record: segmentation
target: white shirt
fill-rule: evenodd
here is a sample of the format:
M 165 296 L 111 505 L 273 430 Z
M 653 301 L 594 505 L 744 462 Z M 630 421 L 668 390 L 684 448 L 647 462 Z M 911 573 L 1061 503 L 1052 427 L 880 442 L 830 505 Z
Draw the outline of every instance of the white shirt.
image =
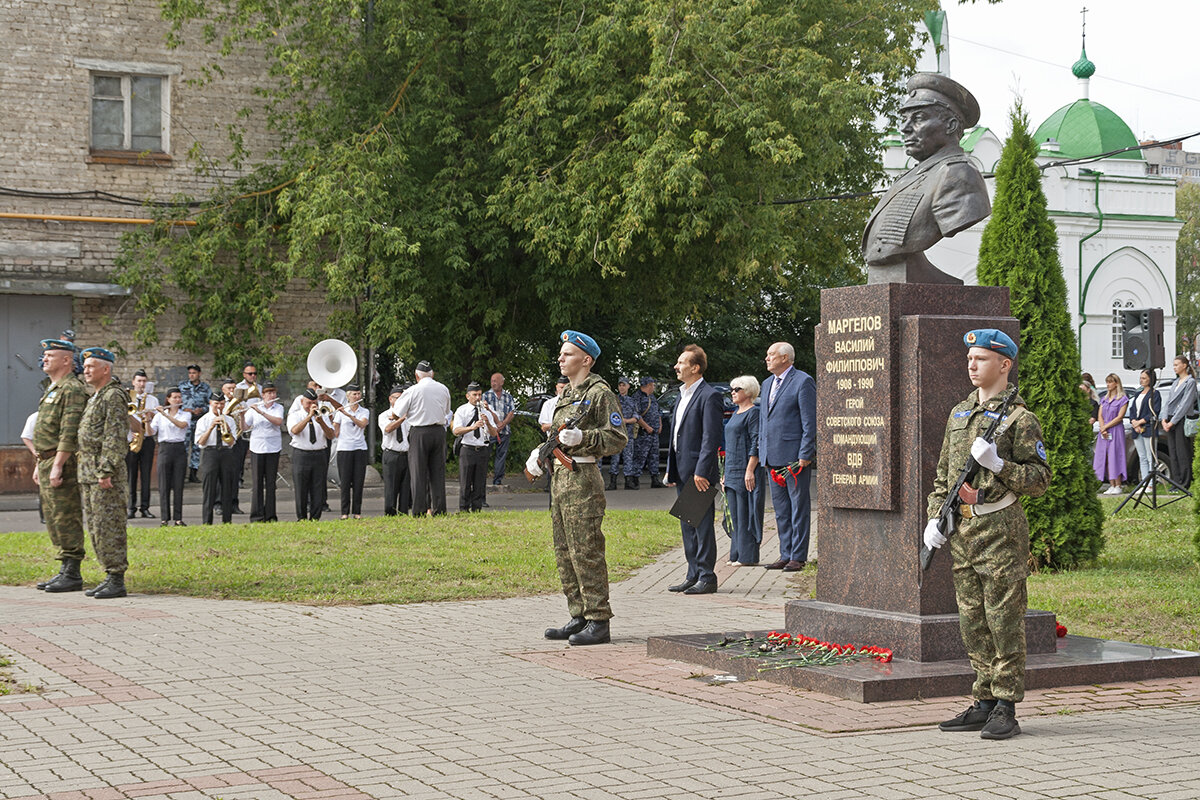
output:
M 262 403 L 261 394 L 262 389 L 260 384 L 255 384 L 261 396 L 250 398 L 246 398 L 241 407 L 248 409 Z M 247 381 L 243 380 L 236 383 L 235 390 L 239 389 L 249 391 L 251 386 Z
M 768 410 L 772 409 L 784 382 L 794 369 L 793 365 L 789 365 L 781 374 L 774 377 L 770 394 L 768 398 Z
M 389 413 L 380 414 L 377 423 L 382 435 L 382 446 L 384 450 L 404 452 L 409 451 L 408 434 L 410 426 L 408 420 L 403 420 L 398 427 L 389 432 L 385 429 L 394 421 Z
M 211 410 L 199 419 L 195 432 L 195 445 L 202 448 L 212 448 L 217 446 L 221 441 L 219 430 L 213 431 L 205 443 L 200 442 L 204 435 L 217 424 L 218 417 Z M 232 416 L 222 414 L 229 431 L 237 438 L 237 424 Z M 231 447 L 234 445 L 222 445 L 226 447 Z
M 172 423 L 162 414 L 157 414 L 150 420 L 150 427 L 159 443 L 184 443 L 187 437 L 188 429 L 186 425 L 181 429 Z M 192 417 L 191 413 L 181 408 L 173 417 L 188 424 Z M 168 408 L 165 414 L 171 414 Z
M 559 396 L 555 396 L 548 399 L 544 402 L 540 410 L 538 419 L 539 427 L 544 426 L 551 426 L 553 423 L 553 419 Z
M 282 447 L 282 440 L 280 427 L 285 413 L 282 405 L 274 401 L 269 407 L 260 402 L 248 409 L 244 419 L 246 425 L 250 432 L 249 447 L 250 452 L 258 454 L 279 453 Z M 281 419 L 280 423 L 276 424 L 266 419 L 264 412 Z
M 479 419 L 484 419 L 485 413 L 490 418 L 493 428 L 498 424 L 498 420 L 493 412 L 468 402 L 460 406 L 454 413 L 453 427 L 467 427 L 474 424 L 472 420 L 475 416 L 475 409 L 479 409 Z M 489 444 L 490 436 L 486 423 L 483 427 L 463 433 L 463 445 L 480 447 Z
M 359 404 L 352 413 L 347 405 L 343 405 L 342 410 L 334 413 L 333 420 L 338 426 L 337 448 L 339 452 L 359 450 L 366 450 L 365 428 L 361 428 L 348 417 L 352 416 L 356 419 L 369 421 L 370 412 Z
M 399 417 L 407 417 L 408 423 L 414 427 L 437 425 L 445 427 L 451 415 L 451 404 L 450 393 L 447 387 L 437 382 L 431 377 L 424 377 L 403 393 L 393 406 L 393 413 Z
M 34 429 L 38 415 L 38 411 L 34 411 L 26 420 L 20 436 L 20 438 L 24 439 L 33 440 Z
M 675 408 L 674 413 L 672 436 L 672 448 L 678 451 L 677 443 L 678 431 L 685 412 L 697 388 L 705 381 L 702 377 L 689 386 L 682 386 L 680 392 L 680 399 Z
M 134 397 L 135 402 L 139 397 L 144 399 L 144 408 L 147 412 L 152 411 L 157 408 L 160 404 L 155 395 L 146 393 Z M 153 436 L 153 430 L 152 426 L 146 425 L 145 435 Z M 135 434 L 130 430 L 127 434 L 127 441 L 132 442 Z
M 325 450 L 327 438 L 315 415 L 309 426 L 305 426 L 298 434 L 291 434 L 291 445 L 293 449 L 310 451 Z M 301 406 L 300 408 L 288 414 L 286 425 L 289 432 L 309 415 Z M 315 442 L 310 441 L 309 427 L 315 432 Z

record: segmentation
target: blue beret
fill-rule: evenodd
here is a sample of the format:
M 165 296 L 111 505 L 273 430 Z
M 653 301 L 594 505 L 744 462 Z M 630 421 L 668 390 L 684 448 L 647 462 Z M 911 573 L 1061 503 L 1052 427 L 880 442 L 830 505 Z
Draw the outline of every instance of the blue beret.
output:
M 565 330 L 560 335 L 560 341 L 570 343 L 580 348 L 594 359 L 598 358 L 601 352 L 600 348 L 594 339 L 586 334 L 580 332 L 569 330 Z
M 1016 359 L 1018 348 L 1014 341 L 1002 331 L 995 329 L 979 329 L 970 331 L 964 335 L 964 344 L 968 347 L 979 347 L 993 351 L 1012 359 Z
M 44 339 L 39 343 L 43 350 L 62 350 L 74 353 L 77 349 L 73 342 L 60 339 Z
M 102 347 L 91 347 L 83 350 L 81 354 L 81 359 L 85 359 L 93 358 L 103 360 L 111 363 L 115 363 L 115 355 L 110 351 Z

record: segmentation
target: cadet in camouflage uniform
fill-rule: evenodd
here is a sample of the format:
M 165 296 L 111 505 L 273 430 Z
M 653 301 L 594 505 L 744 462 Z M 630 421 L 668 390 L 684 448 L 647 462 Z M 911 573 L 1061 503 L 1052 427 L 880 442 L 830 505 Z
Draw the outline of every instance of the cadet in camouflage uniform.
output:
M 32 440 L 38 461 L 35 477 L 51 542 L 57 549 L 61 567 L 58 574 L 37 584 L 37 588 L 50 592 L 78 591 L 83 588 L 79 566 L 85 555 L 82 505 L 78 480 L 77 437 L 81 415 L 88 398 L 85 386 L 74 373 L 75 345 L 66 339 L 47 339 L 40 342 L 43 349 L 42 367 L 50 381 L 40 401 Z
M 618 454 L 611 457 L 609 480 L 606 489 L 615 490 L 617 476 L 623 467 L 625 472 L 631 473 L 634 455 L 635 443 L 639 429 L 635 407 L 635 399 L 628 394 L 631 383 L 628 377 L 621 376 L 618 380 L 618 394 L 617 398 L 628 441 L 624 449 Z
M 126 489 L 125 455 L 128 451 L 127 434 L 130 430 L 129 395 L 111 375 L 115 355 L 103 348 L 90 348 L 83 351 L 85 380 L 96 391 L 87 402 L 79 427 L 80 481 L 84 490 L 84 502 L 94 553 L 107 574 L 105 582 L 84 593 L 98 599 L 127 596 L 123 573 L 127 570 L 125 493 Z
M 547 639 L 566 640 L 574 646 L 610 642 L 609 620 L 612 616 L 602 522 L 606 504 L 603 479 L 597 462 L 605 456 L 615 454 L 625 447 L 627 439 L 617 398 L 604 380 L 590 373 L 601 350 L 592 337 L 569 329 L 560 335 L 559 367 L 570 383 L 557 400 L 551 431 L 558 431 L 561 451 L 575 460 L 575 470 L 569 470 L 556 459 L 551 459 L 551 510 L 555 556 L 571 620 L 561 628 L 547 629 L 545 635 Z M 526 464 L 527 471 L 536 479 L 547 465 L 538 463 L 536 447 Z M 582 410 L 584 414 L 574 429 L 559 429 Z
M 1052 478 L 1039 421 L 1019 396 L 1014 396 L 991 444 L 982 438 L 1013 386 L 1006 381 L 1018 348 L 1009 336 L 993 328 L 970 331 L 963 337 L 968 349 L 968 373 L 977 390 L 951 411 L 928 507 L 929 522 L 923 535 L 927 547 L 938 548 L 948 540 L 937 528 L 937 514 L 969 454 L 981 465 L 969 487 L 964 487 L 964 504 L 956 517 L 950 540 L 954 583 L 964 644 L 976 675 L 972 691 L 974 702 L 970 708 L 939 726 L 943 731 L 980 731 L 984 739 L 1006 739 L 1020 733 L 1014 706 L 1023 699 L 1026 650 L 1024 618 L 1027 607 L 1026 583 L 1029 555 L 1029 528 L 1017 495 L 1041 496 Z

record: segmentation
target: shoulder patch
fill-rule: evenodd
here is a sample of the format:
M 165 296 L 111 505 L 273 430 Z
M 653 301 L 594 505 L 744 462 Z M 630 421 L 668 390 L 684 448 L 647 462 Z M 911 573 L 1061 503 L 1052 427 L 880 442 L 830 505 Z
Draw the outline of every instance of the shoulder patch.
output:
M 1035 450 L 1040 459 L 1048 463 L 1047 452 L 1043 441 L 1039 440 L 1035 446 Z
M 613 412 L 610 417 L 610 422 L 614 427 L 622 425 L 622 418 L 618 412 Z

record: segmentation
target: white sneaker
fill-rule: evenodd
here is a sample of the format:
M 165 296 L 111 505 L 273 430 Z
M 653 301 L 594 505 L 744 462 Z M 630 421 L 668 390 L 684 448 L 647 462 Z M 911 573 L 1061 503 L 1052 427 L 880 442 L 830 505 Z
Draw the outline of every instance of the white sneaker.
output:
M 1119 495 L 1123 494 L 1123 490 L 1119 487 L 1111 487 L 1104 493 L 1107 495 Z

